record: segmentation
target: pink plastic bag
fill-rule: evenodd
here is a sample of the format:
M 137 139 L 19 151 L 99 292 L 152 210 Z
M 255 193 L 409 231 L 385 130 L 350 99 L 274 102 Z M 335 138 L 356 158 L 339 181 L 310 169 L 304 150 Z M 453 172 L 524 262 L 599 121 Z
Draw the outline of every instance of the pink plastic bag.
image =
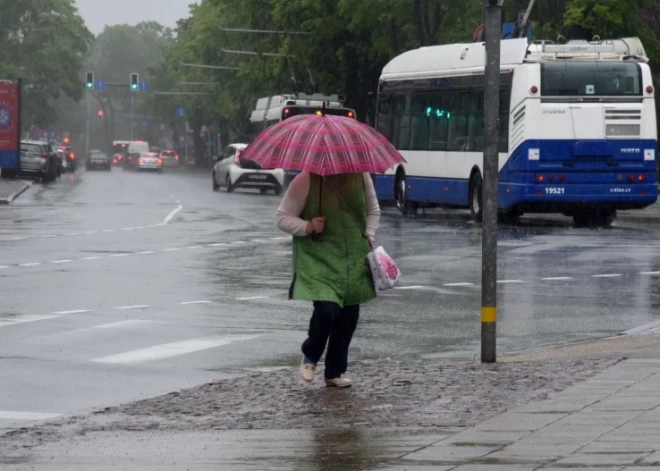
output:
M 368 255 L 368 259 L 372 274 L 376 290 L 377 291 L 385 291 L 394 288 L 398 283 L 401 276 L 401 272 L 396 264 L 392 259 L 385 251 L 381 245 L 373 249 Z

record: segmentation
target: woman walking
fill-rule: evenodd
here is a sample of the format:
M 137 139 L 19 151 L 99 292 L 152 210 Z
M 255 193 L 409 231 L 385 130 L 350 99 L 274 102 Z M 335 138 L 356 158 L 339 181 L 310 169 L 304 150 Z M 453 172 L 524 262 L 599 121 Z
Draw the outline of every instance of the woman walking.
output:
M 277 224 L 280 229 L 293 235 L 293 278 L 289 295 L 290 299 L 313 301 L 314 308 L 307 337 L 302 346 L 303 359 L 300 368 L 301 379 L 310 382 L 314 379 L 317 364 L 327 347 L 325 365 L 325 382 L 328 387 L 349 387 L 352 381 L 342 377 L 347 369 L 349 347 L 359 319 L 360 305 L 375 298 L 376 294 L 368 262 L 369 242 L 363 234 L 373 241 L 379 223 L 380 211 L 372 180 L 368 173 L 341 174 L 325 177 L 303 171 L 291 183 L 277 212 Z

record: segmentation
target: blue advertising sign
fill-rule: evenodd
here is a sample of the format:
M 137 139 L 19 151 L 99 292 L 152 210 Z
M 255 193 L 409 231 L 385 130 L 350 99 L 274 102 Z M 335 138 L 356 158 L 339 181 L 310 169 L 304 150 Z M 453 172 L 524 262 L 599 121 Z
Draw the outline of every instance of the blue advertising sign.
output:
M 178 107 L 176 113 L 177 116 L 182 118 L 186 117 L 187 111 L 185 107 Z
M 103 80 L 98 80 L 96 84 L 96 89 L 100 90 L 104 90 L 106 87 L 106 82 Z
M 149 90 L 149 86 L 147 82 L 143 81 L 140 81 L 139 86 L 139 90 L 143 91 L 147 91 Z
M 20 129 L 19 128 L 19 88 L 18 84 L 12 83 L 0 83 L 0 168 L 18 169 L 20 164 L 19 155 Z

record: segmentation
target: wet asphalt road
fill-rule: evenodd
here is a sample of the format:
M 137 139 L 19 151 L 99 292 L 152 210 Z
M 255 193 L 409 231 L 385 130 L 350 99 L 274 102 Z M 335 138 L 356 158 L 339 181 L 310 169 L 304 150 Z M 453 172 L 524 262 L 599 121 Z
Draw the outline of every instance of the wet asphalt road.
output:
M 309 305 L 286 300 L 290 269 L 290 242 L 272 224 L 279 198 L 250 193 L 213 193 L 208 175 L 183 173 L 137 174 L 116 169 L 111 172 L 81 172 L 50 185 L 35 185 L 11 205 L 0 208 L 0 397 L 0 430 L 60 415 L 69 415 L 163 393 L 250 370 L 296 365 L 309 314 Z M 574 229 L 567 218 L 524 218 L 518 226 L 503 226 L 500 233 L 499 300 L 500 304 L 499 349 L 506 352 L 611 335 L 657 320 L 660 297 L 659 221 L 655 219 L 624 219 L 608 230 Z M 378 239 L 399 263 L 404 275 L 402 287 L 365 307 L 352 351 L 352 360 L 375 361 L 388 358 L 403 361 L 431 358 L 472 358 L 479 355 L 480 257 L 480 229 L 462 212 L 434 212 L 425 217 L 403 220 L 390 210 L 385 210 Z

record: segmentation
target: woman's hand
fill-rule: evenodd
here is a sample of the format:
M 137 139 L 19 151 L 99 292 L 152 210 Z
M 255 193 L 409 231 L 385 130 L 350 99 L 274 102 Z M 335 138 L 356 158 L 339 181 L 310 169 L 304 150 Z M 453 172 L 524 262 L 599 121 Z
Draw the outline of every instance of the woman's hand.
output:
M 307 225 L 306 231 L 308 235 L 319 234 L 323 233 L 325 225 L 326 216 L 319 216 L 312 219 Z

